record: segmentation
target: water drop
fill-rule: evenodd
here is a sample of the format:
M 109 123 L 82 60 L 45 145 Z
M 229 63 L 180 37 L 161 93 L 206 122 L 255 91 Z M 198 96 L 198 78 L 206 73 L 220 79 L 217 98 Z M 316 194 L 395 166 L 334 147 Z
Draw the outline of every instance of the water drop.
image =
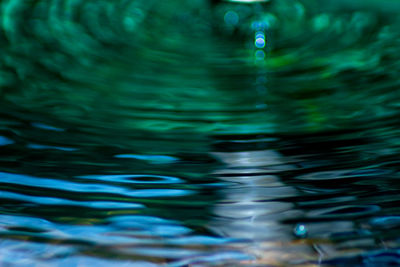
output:
M 234 11 L 229 11 L 225 13 L 224 20 L 226 24 L 231 25 L 233 26 L 238 24 L 239 22 L 239 18 L 238 14 Z
M 265 57 L 265 52 L 262 50 L 257 50 L 255 53 L 255 57 L 257 61 L 259 60 L 263 60 Z
M 294 229 L 294 233 L 296 237 L 303 238 L 307 236 L 308 232 L 308 231 L 305 225 L 303 224 L 297 224 Z
M 257 38 L 255 41 L 255 46 L 258 48 L 264 48 L 265 46 L 265 39 L 263 38 Z

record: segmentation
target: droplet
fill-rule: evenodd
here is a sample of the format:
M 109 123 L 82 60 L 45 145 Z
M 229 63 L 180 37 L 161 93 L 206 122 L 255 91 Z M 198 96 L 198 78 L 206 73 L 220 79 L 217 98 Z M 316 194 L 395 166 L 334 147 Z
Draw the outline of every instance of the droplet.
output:
M 255 52 L 255 56 L 256 60 L 263 60 L 265 57 L 265 52 L 262 50 L 258 50 Z
M 295 236 L 302 238 L 307 236 L 308 232 L 308 231 L 305 225 L 303 224 L 297 224 L 294 229 L 294 232 Z
M 225 23 L 229 25 L 233 25 L 233 26 L 238 24 L 239 22 L 239 18 L 238 14 L 234 11 L 229 11 L 225 13 L 224 19 Z
M 261 48 L 260 49 L 265 47 L 265 39 L 263 38 L 257 38 L 255 41 L 255 45 L 257 48 Z

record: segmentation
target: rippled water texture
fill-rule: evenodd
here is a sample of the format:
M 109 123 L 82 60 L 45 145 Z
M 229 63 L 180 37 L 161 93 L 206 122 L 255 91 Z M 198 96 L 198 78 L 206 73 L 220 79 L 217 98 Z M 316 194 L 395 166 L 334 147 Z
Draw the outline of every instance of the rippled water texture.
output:
M 0 7 L 0 266 L 265 266 L 400 266 L 399 100 L 400 42 L 400 2 L 393 0 L 272 0 L 268 1 L 162 0 L 2 0 Z

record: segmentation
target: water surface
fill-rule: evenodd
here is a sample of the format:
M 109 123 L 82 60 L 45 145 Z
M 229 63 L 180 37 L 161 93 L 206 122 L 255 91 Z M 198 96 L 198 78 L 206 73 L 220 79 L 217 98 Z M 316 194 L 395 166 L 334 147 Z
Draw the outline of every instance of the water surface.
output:
M 396 266 L 400 264 L 399 156 L 399 44 L 400 22 L 397 16 L 400 6 L 396 1 L 310 1 L 153 1 L 8 0 L 0 2 L 0 266 L 363 266 Z

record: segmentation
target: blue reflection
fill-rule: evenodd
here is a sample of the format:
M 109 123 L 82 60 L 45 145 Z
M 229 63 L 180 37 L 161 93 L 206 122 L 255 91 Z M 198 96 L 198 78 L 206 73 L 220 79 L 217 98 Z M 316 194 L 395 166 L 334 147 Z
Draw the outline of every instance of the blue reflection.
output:
M 0 136 L 0 146 L 4 146 L 9 145 L 14 143 L 14 141 L 6 137 L 2 136 Z
M 219 237 L 203 236 L 188 236 L 186 237 L 176 238 L 169 240 L 168 241 L 169 244 L 180 245 L 186 245 L 191 244 L 191 245 L 195 244 L 202 245 L 217 245 L 235 242 L 239 241 L 238 239 L 230 238 Z
M 190 250 L 178 248 L 167 248 L 169 247 L 163 248 L 146 247 L 142 248 L 135 248 L 129 251 L 136 254 L 154 257 L 156 257 L 174 259 L 178 259 L 197 256 L 202 251 L 200 250 L 196 250 L 192 249 Z
M 5 226 L 14 226 L 16 225 L 26 227 L 38 227 L 47 228 L 51 228 L 53 227 L 53 223 L 52 223 L 46 219 L 33 217 L 23 216 L 3 215 L 0 215 L 0 229 L 4 227 Z
M 163 219 L 157 217 L 145 216 L 137 216 L 133 215 L 131 216 L 121 216 L 115 217 L 110 220 L 112 222 L 113 226 L 119 229 L 139 229 L 150 235 L 163 236 L 167 237 L 170 236 L 175 236 L 187 234 L 193 231 L 186 227 L 181 225 L 174 221 Z
M 202 266 L 205 264 L 215 265 L 215 266 L 219 263 L 223 263 L 223 266 L 231 266 L 226 263 L 233 262 L 232 266 L 237 266 L 237 261 L 251 261 L 256 259 L 256 257 L 251 255 L 239 252 L 233 251 L 223 251 L 219 252 L 214 252 L 213 254 L 197 256 L 197 257 L 185 259 L 181 261 L 169 265 L 169 267 L 190 266 L 193 264 L 196 264 L 196 266 Z M 204 265 L 205 267 L 209 265 Z
M 174 163 L 178 161 L 178 158 L 172 157 L 173 156 L 157 155 L 144 155 L 126 154 L 121 154 L 113 156 L 116 158 L 125 159 L 132 159 L 141 160 L 149 162 L 153 164 L 167 164 Z
M 36 128 L 42 129 L 45 130 L 60 132 L 66 131 L 64 129 L 52 126 L 42 123 L 32 123 L 31 125 Z
M 44 205 L 58 205 L 67 206 L 65 205 L 87 207 L 99 209 L 135 209 L 144 208 L 145 206 L 141 204 L 136 203 L 120 202 L 98 201 L 77 201 L 60 198 L 50 197 L 46 197 L 27 195 L 22 194 L 3 191 L 0 191 L 0 199 L 12 199 L 34 203 Z
M 78 249 L 75 247 L 60 244 L 42 243 L 38 243 L 28 242 L 25 240 L 3 240 L 0 242 L 1 260 L 2 266 L 63 266 L 60 264 L 50 264 L 49 259 L 50 257 L 56 260 L 60 258 L 75 254 L 77 253 Z
M 176 197 L 189 195 L 194 193 L 194 191 L 181 189 L 135 189 L 133 190 L 125 187 L 101 184 L 91 184 L 71 182 L 69 181 L 35 177 L 26 175 L 6 173 L 4 172 L 0 172 L 0 181 L 3 183 L 15 184 L 27 186 L 31 186 L 41 188 L 55 189 L 58 190 L 62 189 L 66 191 L 89 193 L 99 193 L 118 194 L 130 197 L 146 198 L 157 197 Z
M 400 216 L 383 216 L 385 217 L 380 217 L 371 219 L 369 222 L 369 224 L 375 228 L 381 229 L 385 229 L 396 228 L 400 227 Z
M 111 218 L 110 217 L 110 221 L 116 224 L 121 225 L 129 226 L 132 221 L 136 223 L 147 224 L 160 224 L 173 223 L 171 222 L 173 221 L 164 219 L 157 217 L 152 216 L 136 215 L 122 215 L 120 216 L 115 216 Z
M 134 174 L 128 174 L 126 175 L 92 175 L 78 176 L 78 178 L 82 178 L 87 179 L 104 181 L 111 182 L 129 183 L 138 184 L 170 184 L 181 183 L 184 181 L 181 179 L 176 177 L 156 175 Z
M 53 150 L 57 150 L 69 152 L 77 151 L 79 149 L 73 148 L 72 148 L 56 146 L 43 145 L 37 144 L 28 144 L 27 147 L 28 148 L 42 150 L 47 150 L 45 149 Z
M 56 259 L 52 262 L 56 265 L 60 267 L 83 266 L 97 266 L 102 267 L 100 266 L 109 267 L 159 267 L 160 265 L 148 262 L 142 261 L 137 261 L 117 259 L 112 259 L 96 258 L 88 256 L 71 256 L 71 257 Z

